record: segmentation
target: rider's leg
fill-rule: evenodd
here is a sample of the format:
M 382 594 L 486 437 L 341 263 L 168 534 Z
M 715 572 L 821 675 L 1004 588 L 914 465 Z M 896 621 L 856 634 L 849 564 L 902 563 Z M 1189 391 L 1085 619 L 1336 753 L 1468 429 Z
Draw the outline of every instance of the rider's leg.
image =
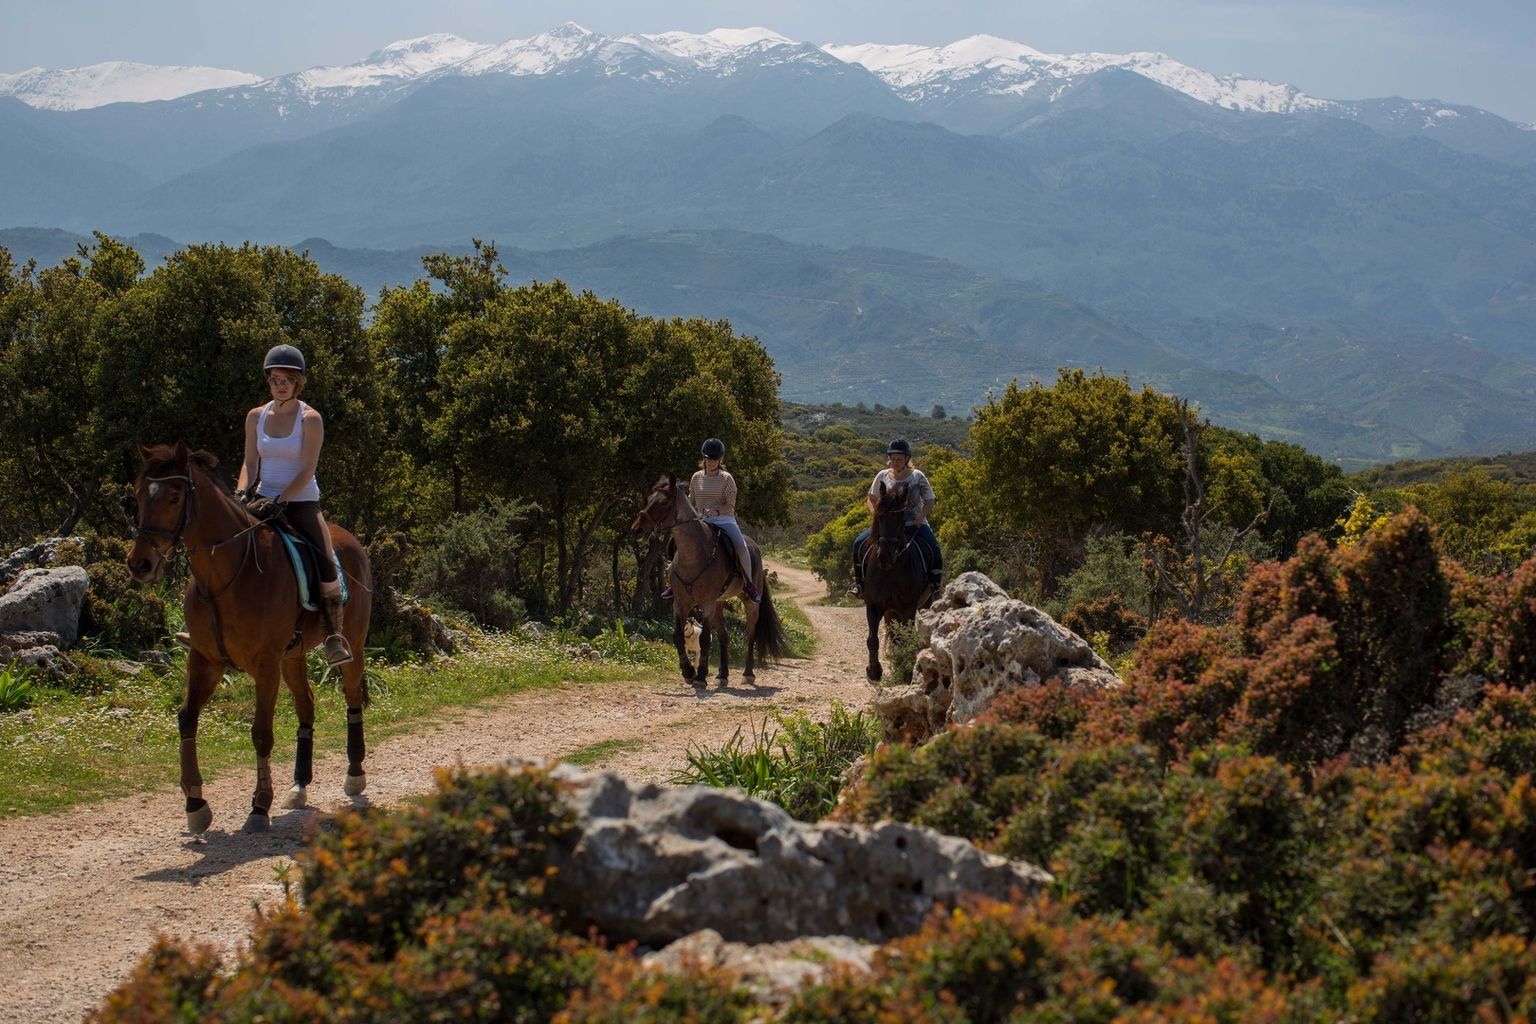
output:
M 333 547 L 317 502 L 291 502 L 288 509 L 289 521 L 308 543 L 317 556 L 320 587 L 320 606 L 326 629 L 324 644 L 326 662 L 331 665 L 343 665 L 353 660 L 353 653 L 342 631 L 344 607 L 341 595 L 341 583 L 333 556 Z
M 716 516 L 707 518 L 708 523 L 719 527 L 729 535 L 733 544 L 744 583 L 743 591 L 748 599 L 755 602 L 761 599 L 753 582 L 751 555 L 739 526 L 734 518 L 729 516 Z
M 942 552 L 938 541 L 929 523 L 924 522 L 922 526 L 915 531 L 915 539 L 924 546 L 925 555 L 928 565 L 929 581 L 936 592 L 942 583 Z
M 852 558 L 855 584 L 853 593 L 862 594 L 863 582 L 863 550 L 872 533 L 872 528 L 865 528 L 855 539 L 852 546 Z

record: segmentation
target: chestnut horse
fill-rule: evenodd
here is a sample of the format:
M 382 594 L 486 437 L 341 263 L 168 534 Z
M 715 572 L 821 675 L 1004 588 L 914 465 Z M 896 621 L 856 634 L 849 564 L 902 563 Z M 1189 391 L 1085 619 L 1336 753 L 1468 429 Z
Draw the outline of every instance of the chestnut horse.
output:
M 135 485 L 139 519 L 127 566 L 136 580 L 158 581 L 178 547 L 186 550 L 192 577 L 182 601 L 190 640 L 185 701 L 178 713 L 181 782 L 190 832 L 203 833 L 211 824 L 212 812 L 204 798 L 195 742 L 199 717 L 228 666 L 248 672 L 255 685 L 256 711 L 251 733 L 257 759 L 257 780 L 246 831 L 266 830 L 274 794 L 270 768 L 274 714 L 280 680 L 292 691 L 299 725 L 293 784 L 284 806 L 303 808 L 312 774 L 314 700 L 306 670 L 305 651 L 323 641 L 325 630 L 320 613 L 303 611 L 289 555 L 275 529 L 253 518 L 214 473 L 217 457 L 179 443 L 142 448 L 144 463 Z M 356 656 L 340 668 L 347 710 L 347 747 L 349 766 L 344 788 L 351 797 L 361 794 L 366 786 L 362 713 L 367 697 L 362 654 L 370 617 L 372 581 L 366 552 L 353 534 L 330 524 L 334 546 L 351 586 L 340 629 Z
M 698 685 L 706 684 L 712 630 L 720 646 L 719 683 L 728 681 L 729 646 L 724 617 L 724 602 L 742 595 L 742 580 L 736 571 L 737 561 L 709 525 L 694 509 L 684 491 L 678 488 L 676 476 L 670 473 L 658 480 L 630 527 L 631 536 L 670 529 L 677 548 L 669 574 L 674 596 L 674 641 L 683 678 Z M 760 550 L 750 538 L 746 538 L 754 583 L 762 599 L 759 604 L 742 597 L 746 620 L 746 645 L 743 677 L 749 682 L 754 679 L 754 652 L 761 662 L 782 657 L 785 645 L 784 629 L 771 600 Z M 691 665 L 684 643 L 684 621 L 695 606 L 701 611 L 705 625 L 699 637 L 700 652 L 697 667 Z
M 911 626 L 918 610 L 927 607 L 935 595 L 928 583 L 928 569 L 920 546 L 906 527 L 905 518 L 908 501 L 908 483 L 900 482 L 889 488 L 882 482 L 869 538 L 860 554 L 868 631 L 867 644 L 869 659 L 865 674 L 872 681 L 879 681 L 884 673 L 879 658 L 879 627 L 884 620 Z

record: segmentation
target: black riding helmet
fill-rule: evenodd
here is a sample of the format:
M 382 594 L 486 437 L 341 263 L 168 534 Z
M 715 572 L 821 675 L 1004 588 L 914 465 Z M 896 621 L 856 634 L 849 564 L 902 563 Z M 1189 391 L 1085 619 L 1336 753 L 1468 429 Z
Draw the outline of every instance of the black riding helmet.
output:
M 280 344 L 270 348 L 265 357 L 263 365 L 264 374 L 276 369 L 286 369 L 307 376 L 307 367 L 305 358 L 298 348 L 289 344 Z
M 904 439 L 897 439 L 890 442 L 886 452 L 887 455 L 896 454 L 900 454 L 905 456 L 910 460 L 912 456 L 912 448 L 910 443 Z
M 719 438 L 709 438 L 701 445 L 701 453 L 702 457 L 715 460 L 723 459 L 725 452 L 725 445 Z

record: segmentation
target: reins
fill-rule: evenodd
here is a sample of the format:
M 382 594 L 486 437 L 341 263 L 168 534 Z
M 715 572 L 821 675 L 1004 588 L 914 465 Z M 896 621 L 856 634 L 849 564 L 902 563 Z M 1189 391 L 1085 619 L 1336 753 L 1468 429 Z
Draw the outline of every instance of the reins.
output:
M 193 580 L 195 590 L 201 600 L 208 604 L 214 620 L 214 635 L 219 650 L 226 663 L 233 664 L 222 637 L 222 622 L 216 600 L 229 591 L 245 570 L 246 566 L 254 560 L 258 572 L 263 572 L 256 549 L 254 531 L 265 524 L 261 521 L 255 521 L 229 538 L 199 548 L 186 546 L 184 539 L 184 533 L 192 518 L 192 507 L 197 495 L 195 480 L 188 474 L 174 474 L 164 476 L 143 478 L 148 482 L 159 483 L 183 480 L 187 486 L 187 499 L 183 504 L 181 515 L 175 531 L 135 523 L 135 535 L 165 538 L 171 542 L 173 553 L 179 549 L 188 555 L 188 568 Z M 191 560 L 193 555 L 213 552 L 242 538 L 247 540 L 246 549 L 237 568 L 216 592 L 210 592 L 199 576 Z M 174 555 L 168 555 L 155 546 L 156 555 L 164 562 L 169 562 Z
M 642 509 L 642 514 L 654 530 L 666 529 L 670 531 L 675 531 L 685 525 L 696 522 L 707 523 L 707 519 L 689 506 L 694 515 L 688 518 L 683 518 L 678 511 L 679 502 L 673 500 L 672 511 L 673 522 L 667 528 L 653 522 L 648 509 Z M 679 573 L 679 581 L 683 588 L 691 591 L 692 587 L 712 566 L 721 546 L 718 541 L 710 545 L 709 554 L 700 570 L 690 578 L 685 578 Z M 676 572 L 675 562 L 672 570 Z

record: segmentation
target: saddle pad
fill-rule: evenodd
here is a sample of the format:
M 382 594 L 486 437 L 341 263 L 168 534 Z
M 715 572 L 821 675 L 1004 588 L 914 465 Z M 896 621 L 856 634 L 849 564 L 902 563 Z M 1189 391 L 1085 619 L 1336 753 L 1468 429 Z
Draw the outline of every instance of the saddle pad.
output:
M 312 595 L 310 585 L 310 572 L 305 560 L 293 538 L 285 529 L 276 530 L 285 545 L 298 585 L 300 605 L 307 610 L 316 612 L 319 608 Z M 344 605 L 349 601 L 349 589 L 338 556 L 333 555 L 333 561 L 336 566 L 341 587 L 341 598 Z M 315 583 L 318 590 L 318 578 Z

